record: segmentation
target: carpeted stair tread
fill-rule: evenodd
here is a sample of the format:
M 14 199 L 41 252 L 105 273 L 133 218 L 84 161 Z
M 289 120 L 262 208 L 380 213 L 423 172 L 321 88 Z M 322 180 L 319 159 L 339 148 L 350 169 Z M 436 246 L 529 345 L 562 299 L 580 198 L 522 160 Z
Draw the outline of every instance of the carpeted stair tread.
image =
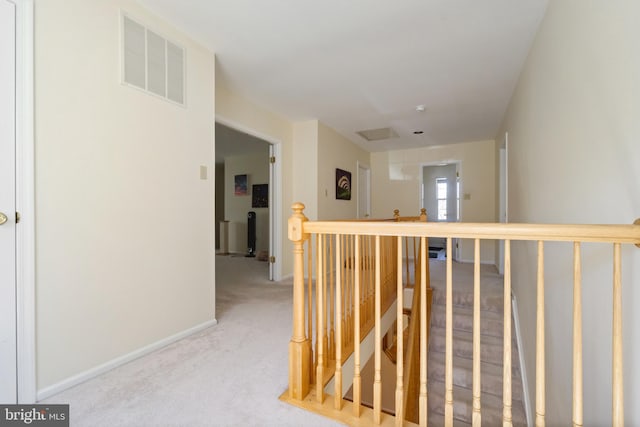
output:
M 488 311 L 503 312 L 503 297 L 502 293 L 494 292 L 481 292 L 480 301 L 480 308 L 483 310 Z M 452 294 L 452 305 L 454 306 L 472 308 L 474 295 L 472 290 L 464 289 L 456 291 L 454 283 Z M 433 289 L 433 305 L 446 305 L 446 291 L 443 289 Z
M 502 337 L 503 327 L 503 316 L 502 312 L 485 310 L 481 310 L 480 314 L 481 334 Z M 473 309 L 462 306 L 453 306 L 453 328 L 469 332 L 473 332 Z M 431 323 L 437 327 L 445 328 L 446 309 L 445 305 L 433 305 Z
M 482 425 L 495 426 L 502 424 L 503 403 L 502 398 L 491 394 L 483 393 L 481 396 L 481 403 Z M 453 385 L 453 391 L 454 409 L 453 411 L 454 419 L 468 423 L 471 423 L 472 417 L 472 392 L 471 390 Z M 428 398 L 429 417 L 437 418 L 444 415 L 445 407 L 444 399 L 445 393 L 445 383 L 436 381 L 429 381 L 428 390 Z M 520 400 L 512 399 L 512 413 L 513 425 L 518 427 L 526 425 L 526 417 L 523 405 Z
M 428 427 L 445 427 L 444 416 L 440 414 L 429 414 L 427 422 Z M 468 423 L 461 420 L 458 420 L 454 418 L 453 423 L 453 427 L 468 427 L 472 426 L 472 423 Z
M 482 362 L 480 367 L 481 377 L 481 389 L 482 393 L 488 393 L 501 397 L 503 384 L 503 369 L 501 365 Z M 473 361 L 469 359 L 457 357 L 453 357 L 453 381 L 454 385 L 470 389 L 473 387 Z M 445 354 L 437 352 L 430 352 L 428 362 L 428 379 L 434 381 L 445 382 Z M 512 385 L 512 398 L 522 400 L 523 388 L 520 377 L 518 368 L 513 368 Z
M 502 366 L 503 356 L 503 339 L 495 336 L 482 335 L 480 348 L 481 360 L 486 363 L 493 363 Z M 459 357 L 470 359 L 473 357 L 473 334 L 468 332 L 453 329 L 453 355 Z M 445 328 L 432 326 L 430 334 L 429 351 L 432 351 L 444 353 L 446 341 L 445 338 Z M 512 339 L 512 367 L 519 367 L 518 348 L 517 350 L 516 341 Z

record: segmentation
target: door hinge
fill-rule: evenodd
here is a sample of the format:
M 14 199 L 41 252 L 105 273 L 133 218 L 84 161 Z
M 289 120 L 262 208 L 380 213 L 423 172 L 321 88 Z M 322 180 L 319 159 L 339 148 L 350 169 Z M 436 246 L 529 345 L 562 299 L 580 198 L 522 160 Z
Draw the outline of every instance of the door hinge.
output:
M 269 262 L 271 263 L 275 263 L 276 261 L 276 257 L 274 256 L 270 256 L 269 258 Z
M 16 212 L 16 224 L 18 224 L 20 222 L 21 218 L 21 216 L 19 212 Z
M 276 162 L 276 158 L 275 156 L 271 156 L 269 160 L 271 164 L 274 164 Z

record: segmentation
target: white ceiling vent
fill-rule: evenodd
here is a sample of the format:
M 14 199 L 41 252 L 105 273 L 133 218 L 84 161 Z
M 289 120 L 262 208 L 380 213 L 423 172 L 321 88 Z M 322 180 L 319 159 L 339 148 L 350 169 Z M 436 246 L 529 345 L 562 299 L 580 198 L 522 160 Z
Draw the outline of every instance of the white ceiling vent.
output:
M 355 132 L 359 135 L 368 141 L 377 141 L 389 139 L 393 138 L 397 138 L 399 136 L 395 130 L 389 127 L 386 128 L 372 129 Z

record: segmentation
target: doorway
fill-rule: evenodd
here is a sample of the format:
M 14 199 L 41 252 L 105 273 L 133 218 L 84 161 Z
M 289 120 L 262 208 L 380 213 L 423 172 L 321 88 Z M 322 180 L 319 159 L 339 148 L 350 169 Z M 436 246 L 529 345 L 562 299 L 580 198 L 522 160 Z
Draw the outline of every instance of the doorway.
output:
M 502 223 L 508 223 L 508 133 L 505 132 L 504 140 L 499 151 L 499 221 Z M 505 249 L 504 244 L 504 240 L 499 240 L 498 243 L 497 267 L 499 274 L 504 275 L 504 255 Z
M 277 254 L 280 250 L 280 203 L 279 184 L 281 176 L 279 158 L 280 144 L 265 138 L 235 124 L 217 117 L 216 123 L 216 232 L 217 252 L 237 256 L 249 255 L 268 264 L 268 280 L 280 280 L 281 276 L 280 260 Z M 236 179 L 243 183 L 244 187 L 236 190 Z M 251 235 L 256 236 L 252 241 Z
M 357 186 L 358 204 L 357 217 L 360 219 L 369 218 L 371 215 L 371 182 L 370 184 L 371 177 L 370 168 L 367 166 L 358 162 L 358 177 Z
M 460 190 L 461 186 L 459 170 L 459 163 L 440 163 L 432 165 L 424 165 L 422 172 L 422 201 L 421 206 L 426 209 L 428 222 L 456 222 L 460 220 Z M 447 239 L 438 237 L 429 237 L 429 258 L 446 259 Z M 459 259 L 458 251 L 459 245 L 457 239 L 453 239 L 452 255 L 454 259 Z

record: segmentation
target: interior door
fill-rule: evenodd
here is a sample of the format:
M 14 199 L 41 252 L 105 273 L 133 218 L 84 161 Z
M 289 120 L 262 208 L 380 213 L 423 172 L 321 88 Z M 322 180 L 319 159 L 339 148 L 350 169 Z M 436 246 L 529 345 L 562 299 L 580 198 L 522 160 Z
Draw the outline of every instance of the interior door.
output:
M 16 44 L 15 30 L 16 26 L 16 9 L 14 4 L 6 0 L 0 0 L 0 213 L 0 358 L 0 403 L 17 403 L 17 368 L 16 315 L 16 255 L 15 186 L 15 130 Z

